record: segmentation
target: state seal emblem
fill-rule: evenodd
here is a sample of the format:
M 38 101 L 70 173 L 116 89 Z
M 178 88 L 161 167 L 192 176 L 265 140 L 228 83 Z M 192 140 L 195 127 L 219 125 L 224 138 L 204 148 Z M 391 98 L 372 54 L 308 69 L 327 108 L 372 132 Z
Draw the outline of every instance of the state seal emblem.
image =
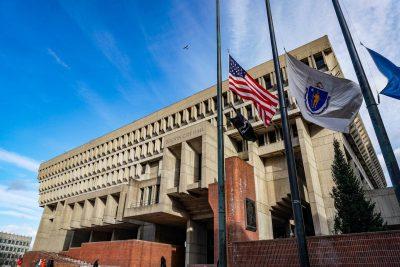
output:
M 319 82 L 314 86 L 310 86 L 306 88 L 306 90 L 304 98 L 306 107 L 309 112 L 316 115 L 320 114 L 326 110 L 329 104 L 330 97 L 328 93 L 329 92 L 327 92 L 323 90 L 323 86 L 321 82 Z

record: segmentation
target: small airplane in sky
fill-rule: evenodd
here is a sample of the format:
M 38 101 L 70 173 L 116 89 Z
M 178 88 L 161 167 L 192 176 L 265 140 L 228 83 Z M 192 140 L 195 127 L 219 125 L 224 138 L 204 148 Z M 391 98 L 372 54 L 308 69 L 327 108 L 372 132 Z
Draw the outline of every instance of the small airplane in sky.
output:
M 188 44 L 182 48 L 188 50 L 189 48 L 189 44 Z

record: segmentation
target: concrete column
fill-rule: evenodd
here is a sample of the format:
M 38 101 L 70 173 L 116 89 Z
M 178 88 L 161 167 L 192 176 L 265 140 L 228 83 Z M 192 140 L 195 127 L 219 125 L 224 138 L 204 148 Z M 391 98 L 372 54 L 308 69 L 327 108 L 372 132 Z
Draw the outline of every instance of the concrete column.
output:
M 72 217 L 73 210 L 73 206 L 72 206 L 69 204 L 65 204 L 65 206 L 63 212 L 62 226 L 60 226 L 64 229 L 70 230 L 70 226 Z
M 83 209 L 82 213 L 81 226 L 86 227 L 91 227 L 91 220 L 93 212 L 93 205 L 89 200 L 85 200 Z
M 104 214 L 103 222 L 111 224 L 115 223 L 116 216 L 118 205 L 118 203 L 115 197 L 111 195 L 108 195 L 107 197 L 106 206 Z
M 129 189 L 128 186 L 124 185 L 120 193 L 118 206 L 117 210 L 117 214 L 116 218 L 118 221 L 122 221 L 123 216 L 124 212 L 125 206 L 128 190 Z
M 39 226 L 35 241 L 33 248 L 34 251 L 44 250 L 48 250 L 48 241 L 51 236 L 50 236 L 52 228 L 52 222 L 51 220 L 53 211 L 48 206 L 44 206 L 43 212 Z
M 166 148 L 163 152 L 163 162 L 161 170 L 161 179 L 160 181 L 161 185 L 161 189 L 164 192 L 174 188 L 175 184 L 175 170 L 177 166 L 177 164 L 180 159 L 175 156 L 170 150 L 171 149 Z M 161 194 L 162 198 L 160 198 L 160 202 L 165 202 L 168 198 L 169 197 L 165 194 Z
M 207 231 L 206 226 L 202 224 L 192 220 L 188 220 L 187 223 L 186 239 L 185 260 L 185 266 L 188 266 L 190 264 L 203 264 L 207 263 Z
M 103 200 L 98 197 L 95 200 L 94 208 L 92 213 L 91 224 L 94 225 L 101 225 L 104 223 L 102 222 L 105 208 L 105 204 Z
M 308 129 L 301 117 L 296 119 L 296 124 L 298 131 L 299 140 L 302 158 L 306 179 L 309 202 L 311 207 L 311 211 L 313 219 L 314 229 L 316 235 L 325 235 L 329 234 L 329 230 L 327 220 L 321 188 L 317 166 L 316 158 L 314 152 L 310 135 Z
M 253 142 L 249 142 L 248 150 L 249 158 L 249 164 L 253 165 L 254 172 L 255 188 L 256 198 L 256 202 L 257 220 L 259 223 L 258 229 L 259 235 L 259 239 L 273 239 L 273 230 L 272 219 L 270 210 L 271 206 L 269 205 L 267 183 L 264 163 L 263 162 L 258 153 L 258 147 L 257 143 Z
M 71 228 L 80 228 L 81 224 L 81 220 L 83 208 L 81 204 L 77 202 L 76 202 L 73 209 L 71 221 Z
M 48 246 L 52 249 L 50 251 L 58 252 L 69 248 L 70 239 L 72 238 L 72 231 L 64 228 L 64 221 L 67 220 L 69 221 L 66 215 L 68 215 L 67 213 L 72 211 L 69 206 L 68 204 L 64 204 L 64 202 L 58 202 L 57 205 L 55 213 L 54 222 L 54 226 L 51 239 L 49 242 L 52 244 Z
M 201 179 L 201 187 L 208 187 L 208 183 L 209 184 L 217 181 L 217 139 L 216 133 L 210 133 L 210 135 L 202 135 L 202 171 L 201 171 L 203 179 Z
M 194 164 L 195 156 L 196 152 L 190 146 L 187 142 L 182 142 L 181 151 L 181 160 L 180 175 L 179 188 L 179 192 L 186 192 L 187 188 L 187 185 L 194 183 Z

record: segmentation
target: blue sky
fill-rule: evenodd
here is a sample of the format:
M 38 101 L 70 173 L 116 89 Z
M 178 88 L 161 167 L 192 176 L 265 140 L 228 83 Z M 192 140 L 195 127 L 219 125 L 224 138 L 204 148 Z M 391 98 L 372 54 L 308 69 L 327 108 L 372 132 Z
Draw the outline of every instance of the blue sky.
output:
M 1 109 L 0 128 L 0 230 L 35 235 L 42 210 L 37 207 L 37 189 L 36 170 L 39 163 L 57 155 L 214 84 L 216 79 L 214 5 L 214 0 L 104 1 L 0 1 L 0 105 Z M 354 72 L 330 1 L 306 0 L 302 1 L 272 0 L 273 13 L 280 52 L 291 49 L 327 34 L 330 38 L 346 77 L 355 80 Z M 226 77 L 227 48 L 246 69 L 271 58 L 264 4 L 264 0 L 222 0 L 222 32 L 224 77 Z M 400 53 L 397 47 L 400 40 L 400 5 L 394 0 L 382 0 L 378 2 L 371 0 L 355 1 L 341 0 L 357 43 L 360 39 L 367 45 L 400 64 Z M 393 110 L 399 110 L 399 102 L 383 96 L 380 108 L 398 158 L 400 153 L 400 117 L 392 116 Z M 382 89 L 386 82 L 362 49 L 358 47 L 373 89 Z M 378 153 L 380 152 L 366 111 L 364 106 L 360 111 Z M 187 51 L 181 48 L 187 44 L 191 45 Z

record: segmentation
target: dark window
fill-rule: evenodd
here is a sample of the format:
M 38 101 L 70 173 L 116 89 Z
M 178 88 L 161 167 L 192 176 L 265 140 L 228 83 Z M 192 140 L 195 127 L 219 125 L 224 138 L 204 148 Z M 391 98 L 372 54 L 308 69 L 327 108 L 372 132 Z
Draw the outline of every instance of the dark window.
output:
M 146 170 L 146 166 L 141 165 L 141 166 L 142 167 L 141 174 L 145 174 Z
M 288 93 L 287 91 L 284 91 L 285 102 L 287 107 L 291 106 L 290 105 L 290 103 Z
M 159 203 L 159 198 L 160 190 L 160 186 L 158 183 L 156 186 L 156 196 L 155 203 Z
M 263 78 L 265 82 L 266 89 L 269 89 L 273 87 L 271 78 L 270 74 L 265 74 L 267 75 L 263 76 Z
M 231 117 L 229 112 L 225 114 L 226 118 L 226 123 L 227 127 L 230 127 L 232 123 L 231 124 L 230 117 Z
M 151 203 L 152 201 L 152 186 L 149 186 L 148 189 L 148 202 L 147 200 L 148 203 L 146 204 L 150 205 L 153 203 Z
M 257 135 L 257 141 L 259 146 L 261 146 L 265 145 L 265 136 L 264 134 L 261 134 Z
M 140 206 L 143 205 L 144 197 L 144 188 L 140 188 Z
M 205 113 L 208 113 L 210 111 L 209 108 L 209 104 L 207 99 L 205 102 L 204 100 Z
M 327 69 L 322 53 L 319 53 L 314 55 L 314 59 L 316 64 L 316 68 L 319 70 L 326 71 Z
M 302 62 L 306 65 L 309 66 L 309 62 L 308 57 L 305 58 L 300 61 Z
M 291 125 L 292 131 L 293 138 L 294 137 L 298 137 L 298 133 L 297 128 L 295 124 L 293 124 Z
M 281 67 L 281 72 L 282 76 L 281 77 L 283 82 L 283 86 L 286 87 L 288 86 L 288 82 L 287 78 L 284 77 L 287 77 L 286 70 L 287 69 L 283 67 L 282 69 Z
M 253 116 L 252 107 L 253 106 L 249 105 L 247 107 L 246 105 L 247 116 L 248 120 L 254 119 L 253 118 Z
M 277 139 L 276 140 L 276 135 L 275 131 L 270 131 L 267 133 L 268 137 L 269 143 L 275 143 Z
M 237 152 L 243 152 L 243 142 L 242 141 L 238 141 L 236 142 L 237 146 Z
M 223 98 L 223 107 L 227 106 L 228 104 L 228 99 L 226 91 L 222 96 Z

